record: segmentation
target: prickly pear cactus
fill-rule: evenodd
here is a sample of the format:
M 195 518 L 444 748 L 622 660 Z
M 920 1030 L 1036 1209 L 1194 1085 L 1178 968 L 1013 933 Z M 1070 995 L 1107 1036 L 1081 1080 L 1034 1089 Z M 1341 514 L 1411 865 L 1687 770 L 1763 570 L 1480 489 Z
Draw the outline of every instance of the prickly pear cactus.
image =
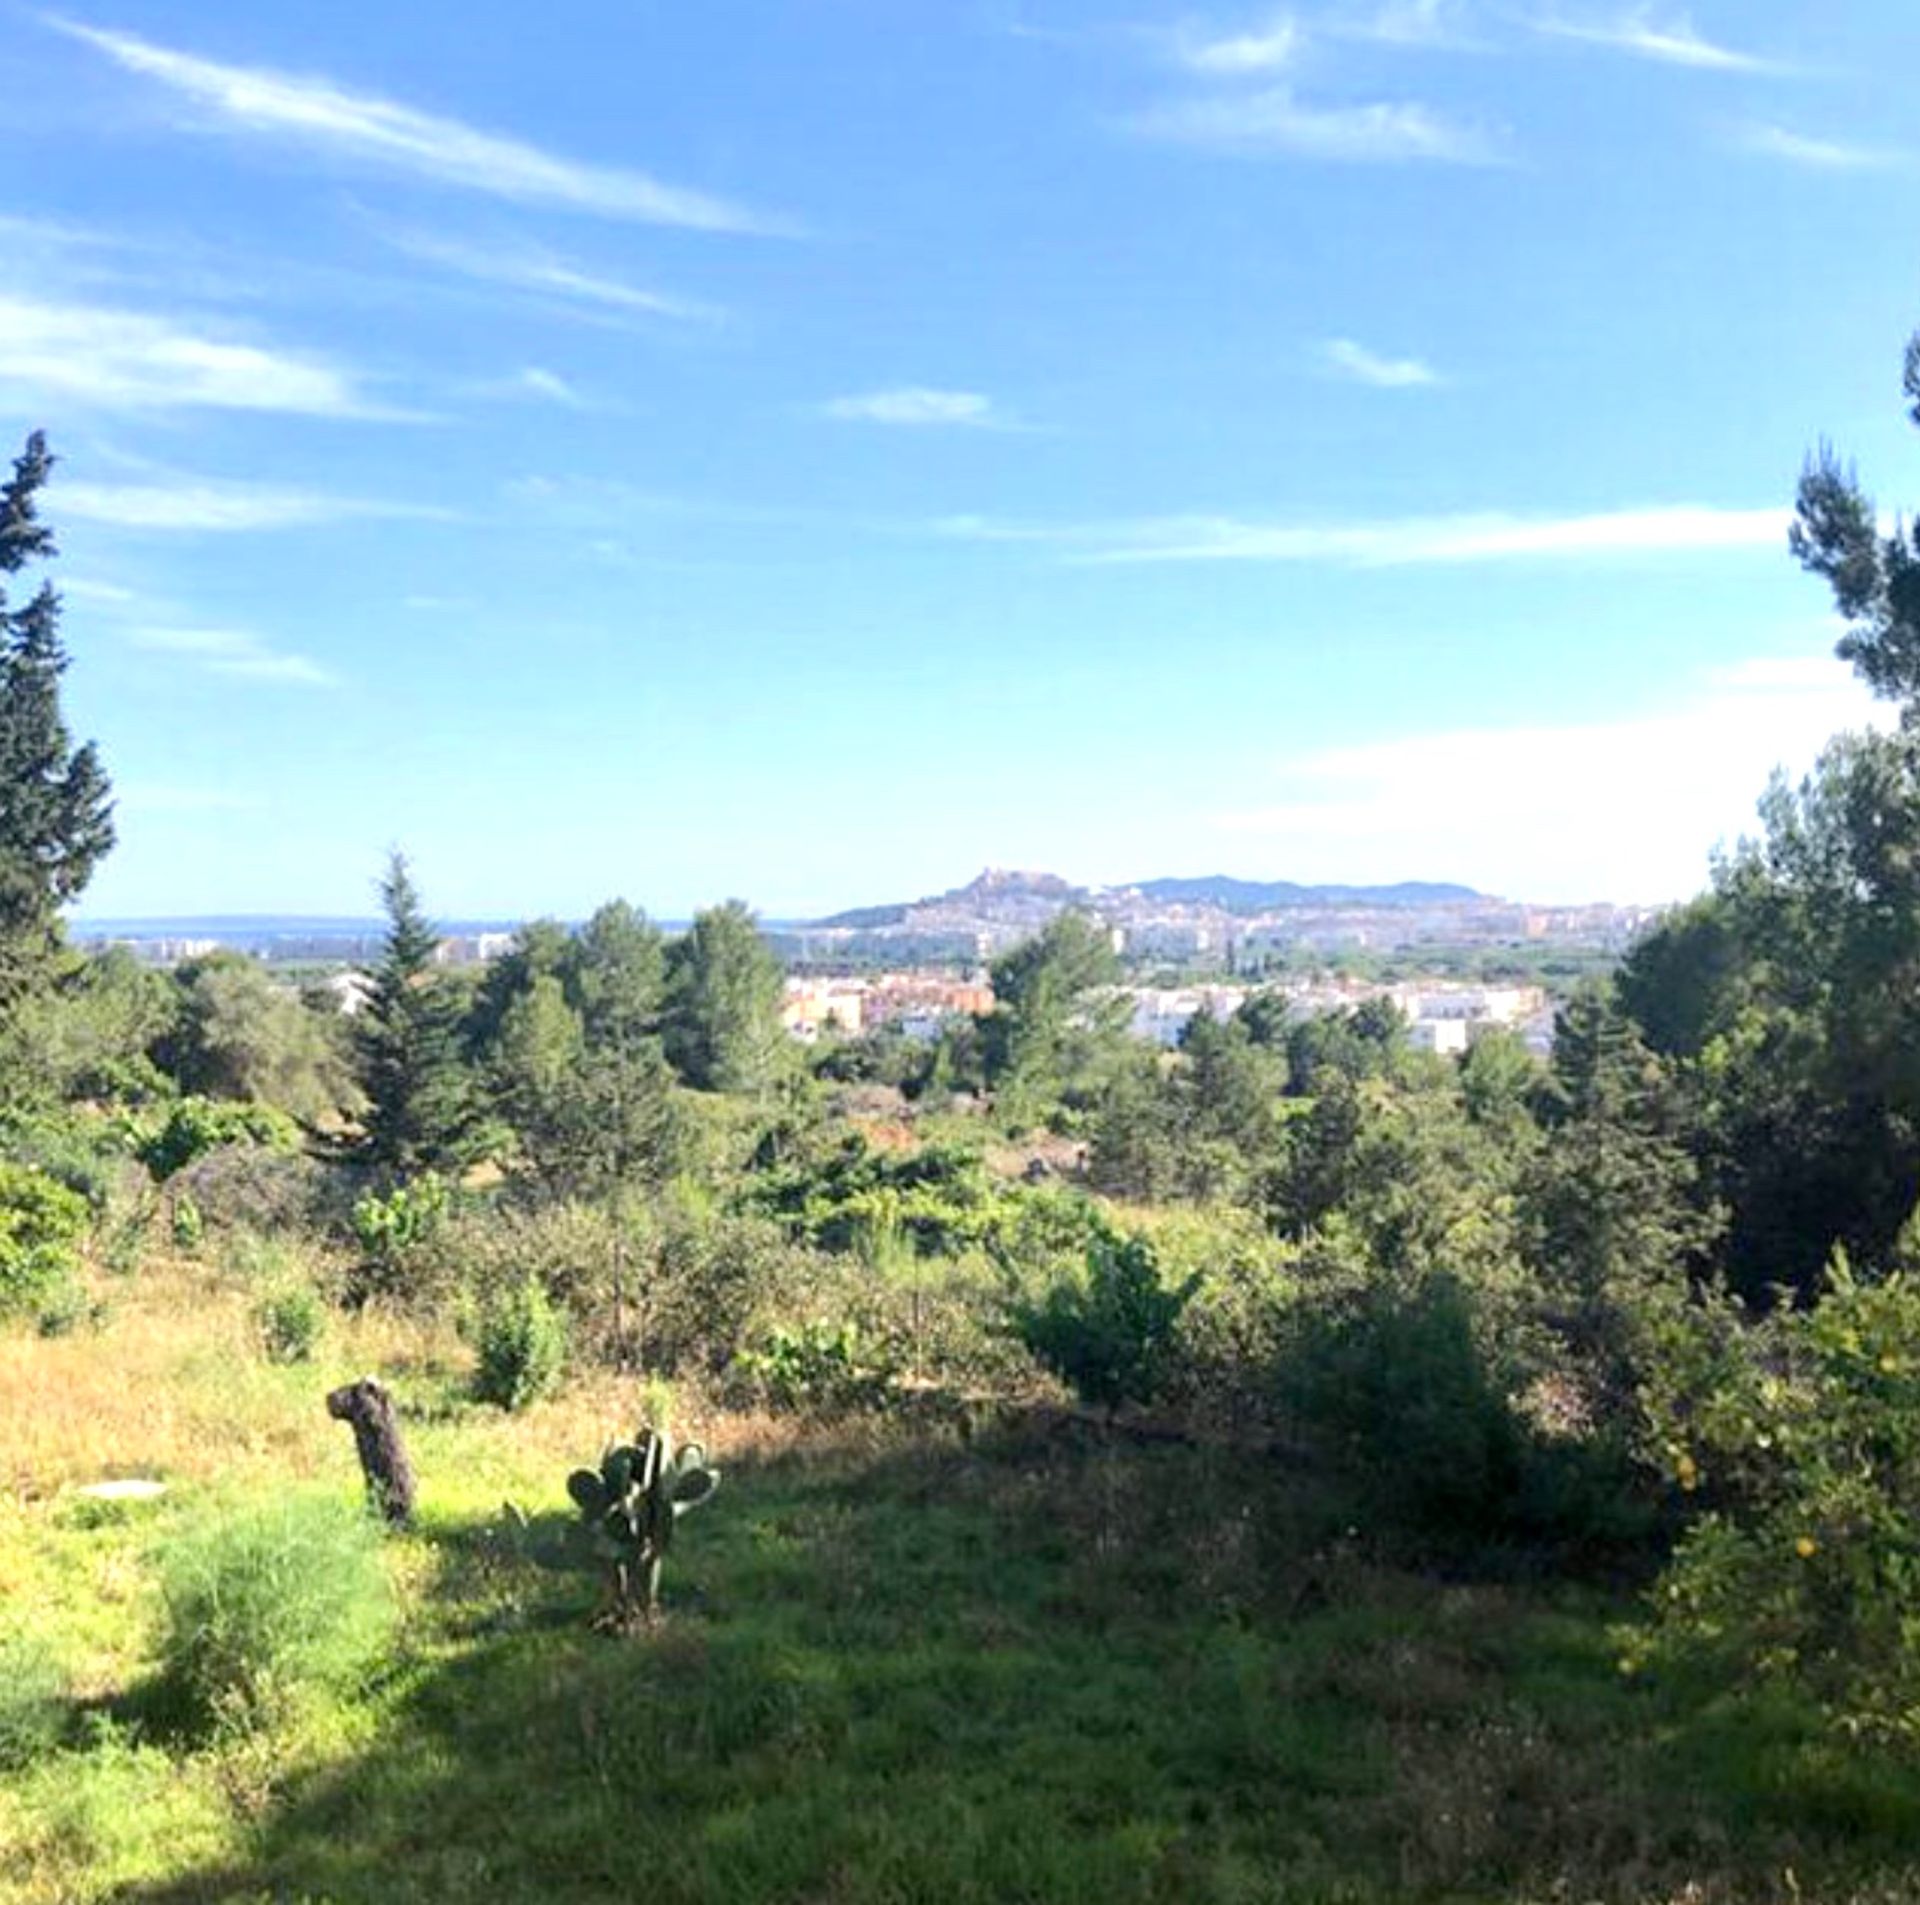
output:
M 661 1569 L 679 1518 L 709 1500 L 719 1485 L 719 1472 L 708 1464 L 702 1444 L 690 1441 L 676 1451 L 667 1432 L 643 1428 L 632 1443 L 609 1445 L 596 1469 L 580 1468 L 569 1476 L 566 1489 L 580 1515 L 562 1542 L 551 1548 L 533 1547 L 533 1558 L 547 1565 L 601 1572 L 606 1582 L 606 1596 L 597 1624 L 622 1631 L 657 1620 Z

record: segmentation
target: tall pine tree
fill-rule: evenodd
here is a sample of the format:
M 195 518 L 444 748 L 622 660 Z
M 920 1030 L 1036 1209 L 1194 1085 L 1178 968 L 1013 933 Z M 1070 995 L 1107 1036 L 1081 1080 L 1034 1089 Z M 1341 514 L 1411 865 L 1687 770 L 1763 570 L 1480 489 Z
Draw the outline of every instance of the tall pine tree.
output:
M 1700 1191 L 1696 1165 L 1681 1140 L 1675 1099 L 1666 1070 L 1606 989 L 1595 986 L 1577 993 L 1557 1018 L 1551 1077 L 1544 1106 L 1549 1139 L 1525 1174 L 1521 1201 L 1531 1234 L 1531 1253 L 1559 1333 L 1605 1388 L 1619 1392 L 1630 1382 L 1648 1314 L 1684 1294 L 1694 1273 L 1703 1267 L 1722 1220 Z
M 67 659 L 59 634 L 60 599 L 46 582 L 16 611 L 0 585 L 0 1007 L 13 1004 L 39 977 L 58 938 L 59 908 L 79 895 L 114 841 L 109 783 L 92 744 L 74 748 L 62 715 L 59 690 Z M 54 465 L 43 433 L 34 432 L 0 493 L 0 576 L 9 576 L 56 553 L 52 530 L 38 520 L 37 498 Z
M 438 934 L 424 911 L 405 856 L 395 851 L 379 886 L 388 925 L 382 959 L 372 974 L 373 989 L 361 1020 L 360 1083 L 368 1101 L 360 1152 L 367 1163 L 404 1181 L 426 1173 L 458 1170 L 471 1161 L 478 1146 L 478 1110 L 464 1051 L 461 1001 L 436 966 Z
M 671 945 L 666 954 L 664 1031 L 667 1056 L 682 1078 L 697 1089 L 747 1095 L 765 1093 L 776 1083 L 790 1055 L 781 1019 L 782 975 L 779 963 L 762 939 L 754 916 L 741 901 L 733 901 L 697 913 L 690 930 Z

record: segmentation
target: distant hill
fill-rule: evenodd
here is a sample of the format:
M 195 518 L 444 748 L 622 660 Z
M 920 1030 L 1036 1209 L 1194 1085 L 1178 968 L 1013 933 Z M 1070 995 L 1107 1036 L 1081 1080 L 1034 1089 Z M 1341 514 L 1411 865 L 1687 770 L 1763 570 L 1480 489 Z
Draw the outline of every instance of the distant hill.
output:
M 1253 915 L 1290 907 L 1361 906 L 1409 909 L 1485 902 L 1490 897 L 1462 884 L 1413 881 L 1374 886 L 1250 881 L 1222 875 L 1185 878 L 1159 878 L 1096 893 L 1050 873 L 988 868 L 966 885 L 915 901 L 853 908 L 810 923 L 817 928 L 863 931 L 897 928 L 928 912 L 969 913 L 985 918 L 1037 904 L 1057 906 L 1136 895 L 1147 904 L 1209 906 L 1232 914 Z
M 903 923 L 910 909 L 908 902 L 849 909 L 810 923 L 817 928 L 868 931 L 897 926 Z
M 1295 906 L 1357 905 L 1393 907 L 1420 907 L 1472 903 L 1489 898 L 1471 887 L 1452 883 L 1404 882 L 1382 885 L 1301 884 L 1287 881 L 1259 882 L 1218 875 L 1193 878 L 1162 878 L 1138 883 L 1131 890 L 1159 903 L 1212 905 L 1230 913 L 1254 913 Z
M 1088 897 L 1086 891 L 1051 873 L 988 868 L 966 885 L 912 902 L 850 909 L 812 923 L 819 927 L 853 930 L 874 930 L 906 924 L 912 914 L 931 910 L 989 915 L 1010 906 L 1018 907 L 1035 901 L 1060 907 Z

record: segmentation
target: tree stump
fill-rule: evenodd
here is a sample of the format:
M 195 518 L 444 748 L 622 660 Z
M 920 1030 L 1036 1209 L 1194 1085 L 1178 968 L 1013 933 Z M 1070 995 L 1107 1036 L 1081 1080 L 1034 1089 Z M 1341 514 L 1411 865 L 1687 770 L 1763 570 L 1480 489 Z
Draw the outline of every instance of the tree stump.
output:
M 390 1394 L 378 1381 L 368 1377 L 330 1392 L 325 1399 L 329 1416 L 352 1425 L 357 1451 L 370 1499 L 391 1526 L 400 1527 L 410 1523 L 415 1505 L 415 1478 L 401 1439 Z

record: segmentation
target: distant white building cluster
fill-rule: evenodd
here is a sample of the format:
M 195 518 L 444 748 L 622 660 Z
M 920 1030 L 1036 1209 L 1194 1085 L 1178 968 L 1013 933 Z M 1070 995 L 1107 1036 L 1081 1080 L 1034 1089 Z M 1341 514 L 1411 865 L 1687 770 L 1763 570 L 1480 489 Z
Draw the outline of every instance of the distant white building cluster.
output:
M 1516 1033 L 1539 1053 L 1551 1049 L 1552 1009 L 1544 989 L 1536 986 L 1499 987 L 1441 982 L 1384 986 L 1355 981 L 1329 980 L 1280 985 L 1293 1016 L 1304 1020 L 1350 1009 L 1370 999 L 1388 999 L 1407 1020 L 1414 1048 L 1454 1056 L 1463 1055 L 1477 1039 L 1496 1029 Z M 1169 1048 L 1177 1046 L 1191 1020 L 1203 1010 L 1223 1022 L 1235 1014 L 1257 988 L 1222 984 L 1167 988 L 1128 988 L 1134 1035 Z
M 1323 979 L 1263 988 L 1221 982 L 1169 988 L 1121 987 L 1117 993 L 1130 1007 L 1129 1025 L 1134 1037 L 1170 1049 L 1178 1046 L 1190 1022 L 1203 1011 L 1225 1023 L 1259 990 L 1279 990 L 1295 1018 L 1306 1019 L 1351 1009 L 1369 1000 L 1386 999 L 1403 1014 L 1414 1048 L 1458 1057 L 1492 1029 L 1513 1032 L 1542 1054 L 1551 1048 L 1553 1011 L 1545 990 L 1536 986 L 1495 986 L 1434 981 L 1388 986 L 1344 979 Z M 781 1016 L 790 1034 L 809 1045 L 830 1034 L 851 1037 L 888 1025 L 910 1038 L 932 1040 L 954 1019 L 990 1012 L 995 1000 L 985 976 L 959 980 L 908 971 L 863 977 L 794 977 L 787 980 Z
M 906 1037 L 930 1041 L 952 1020 L 991 1011 L 993 992 L 984 977 L 956 978 L 921 972 L 890 972 L 862 978 L 788 978 L 781 1015 L 790 1034 L 810 1045 L 827 1033 L 852 1036 L 883 1027 L 893 1027 Z
M 443 967 L 462 968 L 487 964 L 512 950 L 517 935 L 509 931 L 488 931 L 442 937 L 434 953 L 435 963 Z

